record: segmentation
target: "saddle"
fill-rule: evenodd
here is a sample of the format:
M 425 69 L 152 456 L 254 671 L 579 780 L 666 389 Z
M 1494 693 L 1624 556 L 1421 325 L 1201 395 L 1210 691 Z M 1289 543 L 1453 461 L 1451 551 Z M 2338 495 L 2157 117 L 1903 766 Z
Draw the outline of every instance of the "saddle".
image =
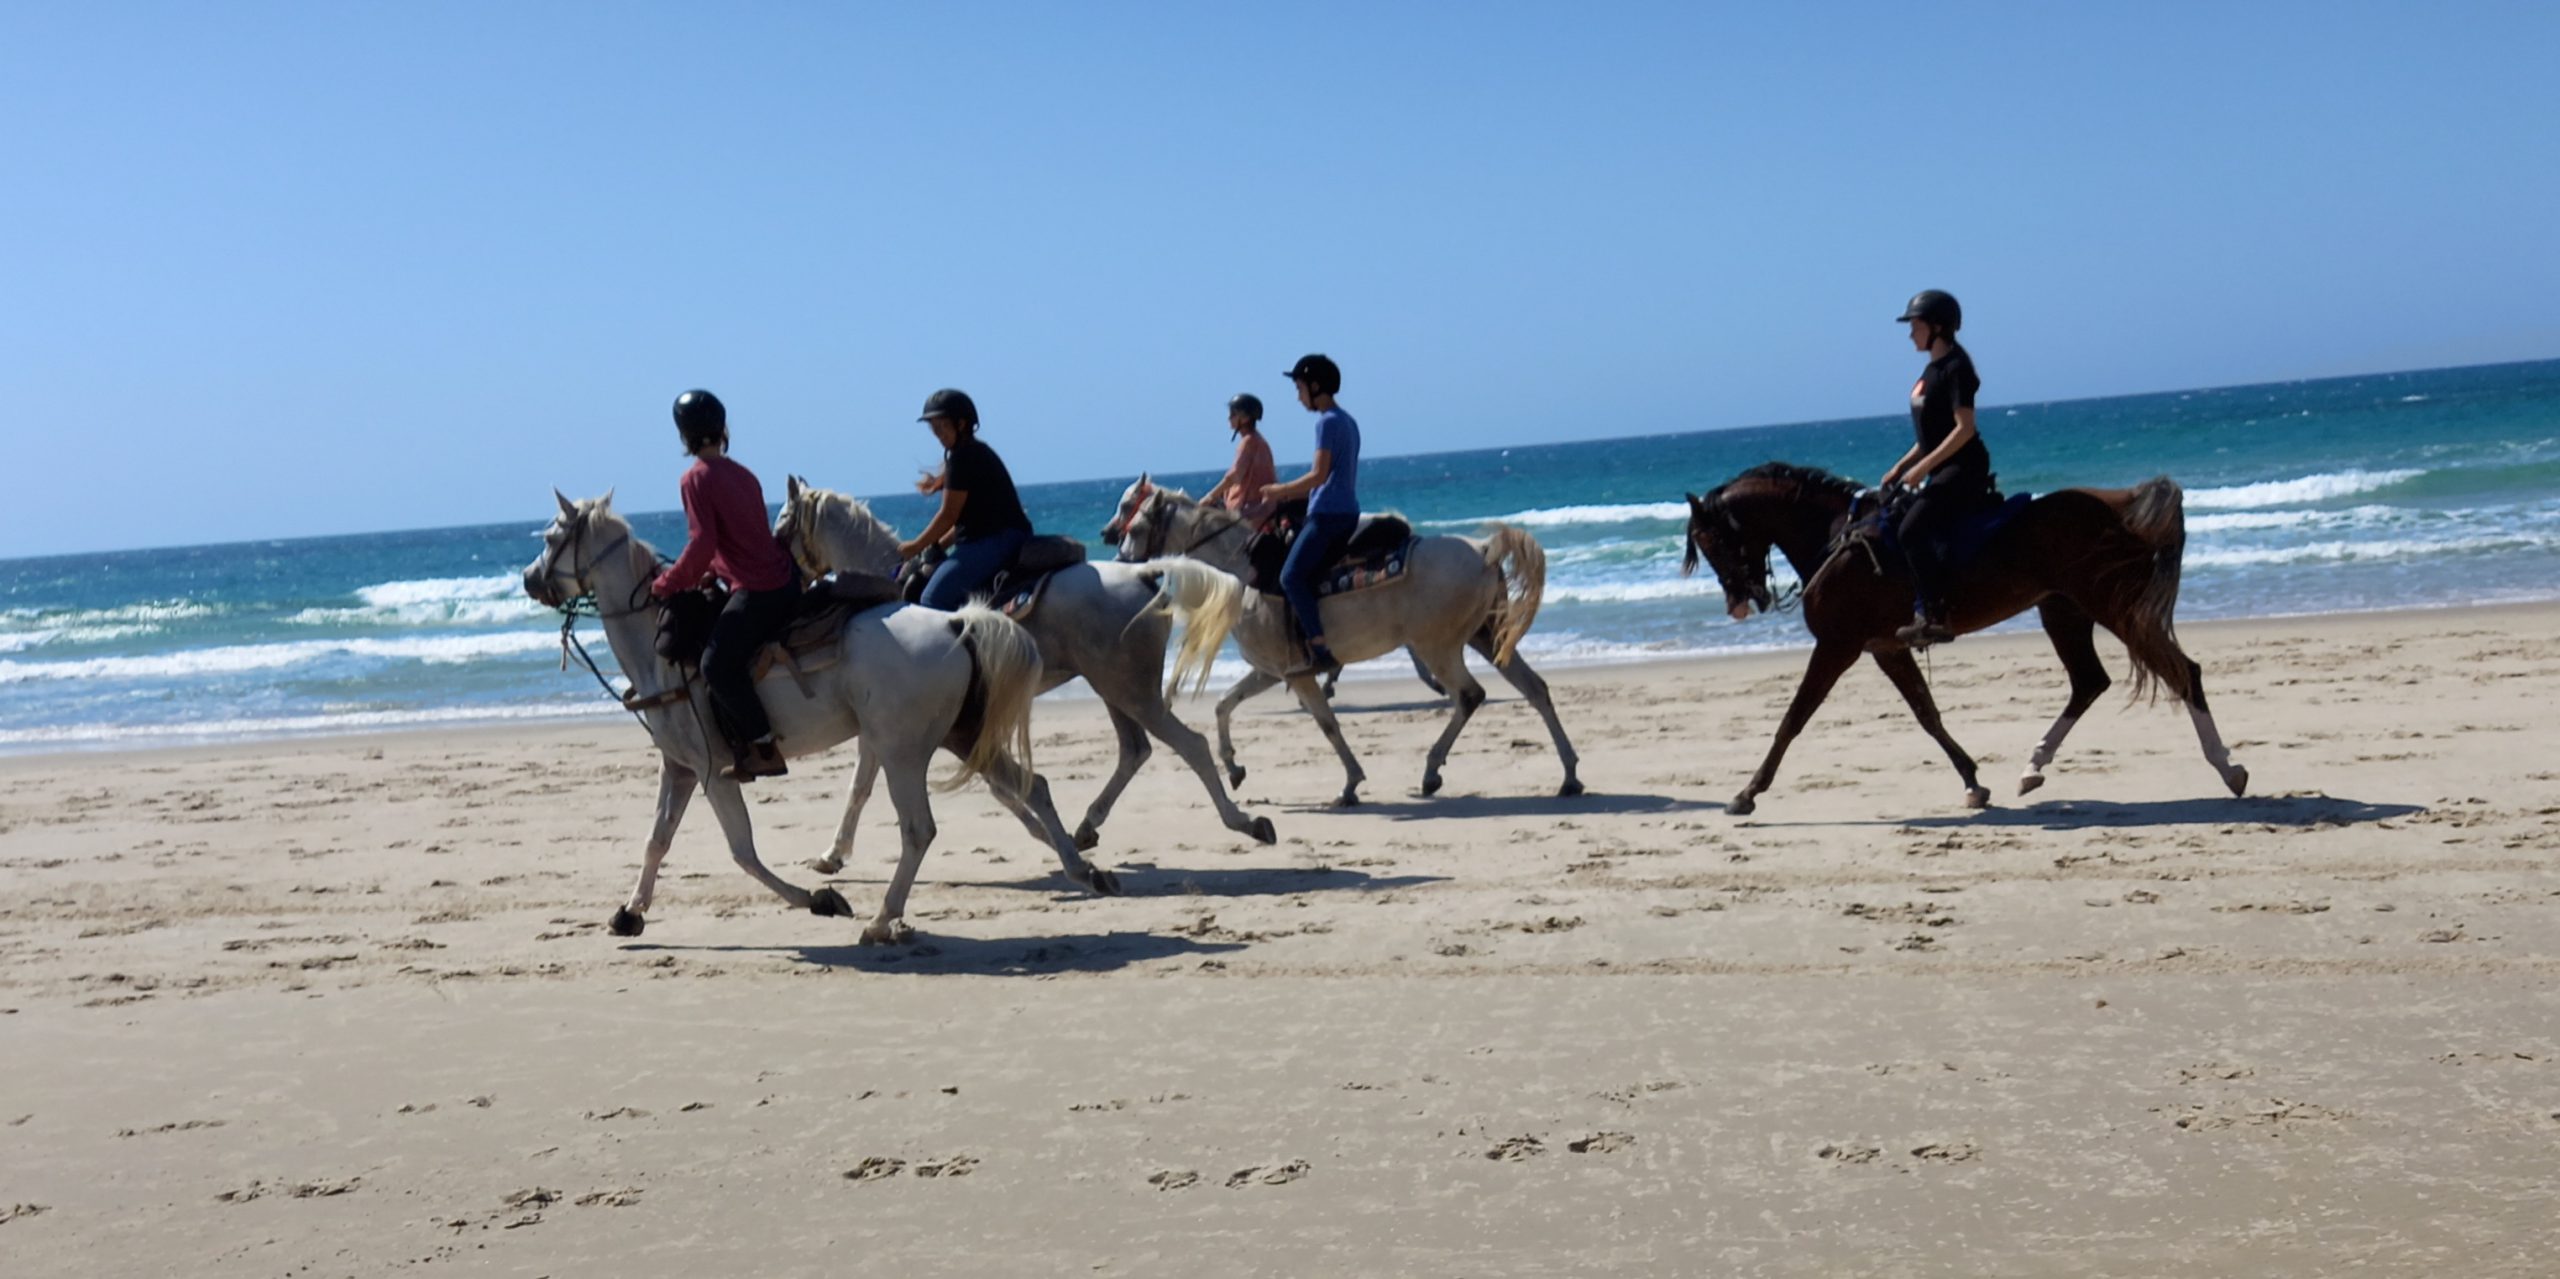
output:
M 1403 574 L 1411 546 L 1418 540 L 1406 518 L 1392 513 L 1364 514 L 1359 525 L 1317 583 L 1318 596 L 1343 593 L 1377 585 Z M 1291 515 L 1303 518 L 1303 506 L 1283 510 L 1271 530 L 1256 535 L 1247 548 L 1251 571 L 1250 586 L 1264 595 L 1280 594 L 1279 574 L 1302 523 Z
M 760 681 L 778 665 L 790 670 L 797 682 L 842 660 L 841 639 L 845 624 L 854 614 L 900 600 L 900 584 L 876 575 L 844 571 L 821 579 L 802 592 L 798 612 L 778 640 L 763 647 L 752 667 L 752 677 Z M 730 592 L 716 582 L 697 590 L 682 592 L 666 601 L 654 643 L 658 656 L 690 672 L 688 682 L 699 682 L 699 665 Z M 640 710 L 684 700 L 687 690 L 677 687 L 648 697 L 624 699 L 628 709 Z
M 1859 494 L 1829 551 L 1834 555 L 1853 544 L 1867 551 L 1879 574 L 1888 576 L 1887 563 L 1900 567 L 1906 560 L 1897 532 L 1908 497 L 1887 498 L 1870 491 Z M 2023 492 L 2003 497 L 1994 489 L 1984 505 L 1962 517 L 1953 530 L 1947 571 L 1954 575 L 1966 570 L 1995 536 L 2026 511 L 2034 496 Z
M 998 571 L 985 592 L 991 604 L 1019 622 L 1030 614 L 1051 575 L 1061 570 L 1088 562 L 1088 549 L 1077 539 L 1062 535 L 1036 535 L 1026 540 L 1010 562 Z M 932 573 L 948 555 L 942 547 L 934 547 L 901 568 L 896 584 L 905 603 L 918 603 Z

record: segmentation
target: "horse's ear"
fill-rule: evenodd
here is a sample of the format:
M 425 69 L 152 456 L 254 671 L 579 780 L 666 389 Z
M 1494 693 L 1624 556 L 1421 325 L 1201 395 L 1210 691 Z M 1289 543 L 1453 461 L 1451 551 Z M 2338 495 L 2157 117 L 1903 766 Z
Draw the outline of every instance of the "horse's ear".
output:
M 574 519 L 578 513 L 576 505 L 555 487 L 554 491 L 556 499 L 564 516 Z
M 1684 493 L 1688 504 L 1693 510 L 1697 509 L 1703 505 L 1703 501 L 1699 495 L 1692 493 Z
M 805 490 L 804 482 L 800 476 L 795 474 L 787 476 L 786 489 L 788 499 L 793 502 L 797 502 Z
M 616 489 L 610 488 L 597 502 L 598 510 L 610 510 Z

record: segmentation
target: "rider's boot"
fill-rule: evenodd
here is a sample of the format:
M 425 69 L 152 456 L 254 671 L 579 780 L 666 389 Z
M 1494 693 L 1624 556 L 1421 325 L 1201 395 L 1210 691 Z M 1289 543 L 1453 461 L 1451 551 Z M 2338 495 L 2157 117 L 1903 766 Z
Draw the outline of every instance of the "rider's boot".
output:
M 787 767 L 774 737 L 768 736 L 747 745 L 738 752 L 734 763 L 721 771 L 724 777 L 743 783 L 762 777 L 782 776 L 787 774 Z
M 1284 678 L 1293 679 L 1302 676 L 1324 677 L 1341 671 L 1341 664 L 1322 641 L 1313 641 L 1302 646 L 1300 661 L 1282 674 Z
M 1943 603 L 1931 601 L 1917 608 L 1912 622 L 1895 631 L 1895 638 L 1914 650 L 1952 641 L 1956 634 L 1947 622 Z

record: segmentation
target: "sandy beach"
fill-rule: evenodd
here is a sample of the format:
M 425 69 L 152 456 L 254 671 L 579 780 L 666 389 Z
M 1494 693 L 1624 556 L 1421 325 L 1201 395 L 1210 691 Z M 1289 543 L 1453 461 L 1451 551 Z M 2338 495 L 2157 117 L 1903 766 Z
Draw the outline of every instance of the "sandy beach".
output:
M 1974 637 L 1932 656 L 1939 701 L 1996 792 L 1980 813 L 1872 667 L 1846 679 L 1750 819 L 1722 811 L 1764 750 L 1803 661 L 1799 652 L 1554 673 L 1590 795 L 1552 798 L 1559 769 L 1536 718 L 1503 686 L 1457 746 L 1441 796 L 1412 794 L 1443 707 L 1402 679 L 1345 685 L 1345 729 L 1372 776 L 1362 808 L 1328 809 L 1341 775 L 1313 725 L 1277 694 L 1238 717 L 1245 806 L 1280 826 L 1272 848 L 1222 831 L 1188 772 L 1160 749 L 1119 806 L 1094 857 L 1124 875 L 1127 897 L 1086 897 L 981 789 L 936 797 L 941 834 L 912 903 L 919 945 L 858 949 L 858 922 L 790 912 L 737 872 L 697 804 L 640 939 L 605 933 L 635 874 L 656 779 L 648 741 L 626 721 L 0 760 L 0 1261 L 9 1276 L 501 1274 L 1428 1275 L 2551 1274 L 2560 1223 L 2560 604 L 2209 624 L 2184 629 L 2254 794 L 2232 800 L 2200 758 L 2184 714 L 2106 698 L 2029 798 L 2011 784 L 2065 688 L 2040 635 Z M 843 749 L 753 792 L 767 862 L 813 884 L 852 770 Z M 1035 717 L 1037 757 L 1071 826 L 1110 767 L 1111 736 L 1096 702 L 1050 698 Z M 884 794 L 838 887 L 867 913 L 896 847 Z

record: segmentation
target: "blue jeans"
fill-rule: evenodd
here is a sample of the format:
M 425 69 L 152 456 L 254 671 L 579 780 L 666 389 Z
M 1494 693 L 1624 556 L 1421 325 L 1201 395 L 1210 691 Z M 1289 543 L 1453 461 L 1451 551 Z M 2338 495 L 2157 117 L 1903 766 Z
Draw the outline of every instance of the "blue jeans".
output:
M 1279 581 L 1303 636 L 1311 638 L 1323 635 L 1315 584 L 1330 566 L 1358 526 L 1358 514 L 1309 514 L 1303 528 L 1291 546 L 1280 573 Z
M 988 588 L 996 575 L 1010 563 L 1031 534 L 1015 528 L 952 545 L 948 555 L 929 580 L 919 600 L 923 606 L 950 612 L 967 603 L 971 596 Z

